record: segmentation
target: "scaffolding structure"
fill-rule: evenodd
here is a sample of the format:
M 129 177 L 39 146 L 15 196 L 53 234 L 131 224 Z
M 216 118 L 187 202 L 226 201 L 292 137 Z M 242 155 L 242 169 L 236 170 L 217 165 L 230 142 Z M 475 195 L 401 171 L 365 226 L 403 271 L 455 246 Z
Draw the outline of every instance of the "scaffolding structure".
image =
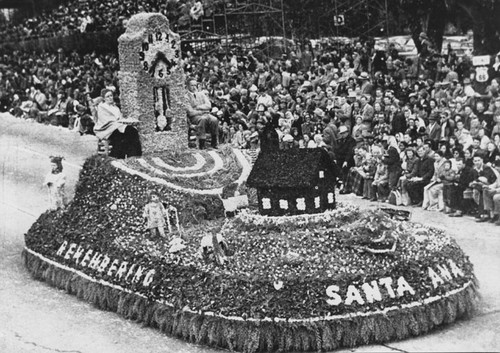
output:
M 345 22 L 344 26 L 335 25 L 337 35 L 350 37 L 377 36 L 387 36 L 389 31 L 389 13 L 387 5 L 387 0 L 334 0 L 334 10 L 336 16 L 342 15 Z
M 217 50 L 227 52 L 231 51 L 235 52 L 255 49 L 259 49 L 269 54 L 277 47 L 287 47 L 285 28 L 285 18 L 283 4 L 283 0 L 230 0 L 216 4 L 209 15 L 205 15 L 197 20 L 191 19 L 188 25 L 178 30 L 181 37 L 181 46 L 184 52 L 189 51 L 199 51 L 205 54 Z
M 305 0 L 302 6 L 293 5 L 287 8 L 287 32 L 293 40 L 318 39 L 326 37 L 345 37 L 352 38 L 368 36 L 382 36 L 387 35 L 390 21 L 390 15 L 387 6 L 387 0 Z
M 317 0 L 304 2 L 304 6 L 287 7 L 286 22 L 285 17 L 284 0 L 229 0 L 218 2 L 208 15 L 203 16 L 197 20 L 191 20 L 189 24 L 179 31 L 183 45 L 183 51 L 191 50 L 206 53 L 213 51 L 237 52 L 258 49 L 271 57 L 288 51 L 292 47 L 295 40 L 301 41 L 306 39 L 335 38 L 383 37 L 389 35 L 390 14 L 387 5 L 387 0 Z

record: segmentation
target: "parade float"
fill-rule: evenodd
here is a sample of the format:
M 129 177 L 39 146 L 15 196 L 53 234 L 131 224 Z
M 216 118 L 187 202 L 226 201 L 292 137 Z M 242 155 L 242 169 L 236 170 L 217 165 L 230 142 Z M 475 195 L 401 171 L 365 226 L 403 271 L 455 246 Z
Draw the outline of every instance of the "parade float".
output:
M 83 166 L 72 202 L 64 209 L 48 211 L 40 216 L 25 236 L 26 245 L 23 255 L 26 267 L 33 276 L 97 306 L 190 342 L 244 352 L 271 351 L 324 351 L 373 343 L 381 343 L 421 335 L 473 313 L 477 302 L 477 287 L 472 264 L 454 240 L 443 231 L 402 219 L 382 210 L 365 210 L 336 201 L 335 170 L 327 162 L 328 155 L 320 149 L 279 151 L 259 155 L 253 167 L 243 151 L 226 146 L 212 151 L 187 150 L 187 128 L 183 106 L 182 74 L 175 66 L 175 35 L 169 31 L 166 19 L 158 14 L 140 14 L 131 18 L 127 31 L 120 40 L 121 78 L 136 90 L 129 90 L 122 110 L 140 121 L 138 126 L 145 149 L 144 156 L 120 160 L 98 155 L 90 157 Z M 151 235 L 144 225 L 143 210 L 152 191 L 159 195 L 167 211 L 165 237 Z M 161 54 L 140 54 L 150 40 L 165 41 L 156 45 Z M 133 62 L 148 70 L 136 71 Z M 160 66 L 168 74 L 159 78 Z M 171 128 L 164 129 L 166 115 Z

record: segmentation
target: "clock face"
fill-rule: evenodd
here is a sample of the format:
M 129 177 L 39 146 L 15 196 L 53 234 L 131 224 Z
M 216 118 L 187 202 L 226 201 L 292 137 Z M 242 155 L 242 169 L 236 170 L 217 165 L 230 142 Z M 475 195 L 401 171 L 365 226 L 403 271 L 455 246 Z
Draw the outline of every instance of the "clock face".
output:
M 168 31 L 158 31 L 149 34 L 143 40 L 139 54 L 141 69 L 149 74 L 153 77 L 160 78 L 164 78 L 171 74 L 178 62 L 180 55 L 180 44 L 174 36 Z

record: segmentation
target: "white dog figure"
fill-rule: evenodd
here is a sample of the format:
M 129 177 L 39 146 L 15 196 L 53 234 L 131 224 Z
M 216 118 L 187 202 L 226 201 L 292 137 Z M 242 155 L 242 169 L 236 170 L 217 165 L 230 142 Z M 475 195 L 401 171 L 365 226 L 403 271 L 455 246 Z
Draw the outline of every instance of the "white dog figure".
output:
M 227 257 L 229 254 L 228 244 L 224 238 L 221 234 L 207 234 L 201 239 L 200 248 L 201 257 L 205 260 L 205 262 L 215 261 L 215 263 L 219 265 L 223 265 L 227 259 Z

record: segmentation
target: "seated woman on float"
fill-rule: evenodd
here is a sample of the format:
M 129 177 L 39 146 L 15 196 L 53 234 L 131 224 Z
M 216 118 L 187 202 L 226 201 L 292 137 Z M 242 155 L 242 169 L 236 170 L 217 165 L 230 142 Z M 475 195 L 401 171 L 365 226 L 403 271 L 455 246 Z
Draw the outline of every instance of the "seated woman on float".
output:
M 128 119 L 124 119 L 120 110 L 114 103 L 113 92 L 108 89 L 102 89 L 101 94 L 103 101 L 97 105 L 96 122 L 94 128 L 94 132 L 99 139 L 108 140 L 112 147 L 109 156 L 117 158 L 122 158 L 134 156 L 141 156 L 142 150 L 137 130 L 129 124 L 139 122 L 136 120 Z

